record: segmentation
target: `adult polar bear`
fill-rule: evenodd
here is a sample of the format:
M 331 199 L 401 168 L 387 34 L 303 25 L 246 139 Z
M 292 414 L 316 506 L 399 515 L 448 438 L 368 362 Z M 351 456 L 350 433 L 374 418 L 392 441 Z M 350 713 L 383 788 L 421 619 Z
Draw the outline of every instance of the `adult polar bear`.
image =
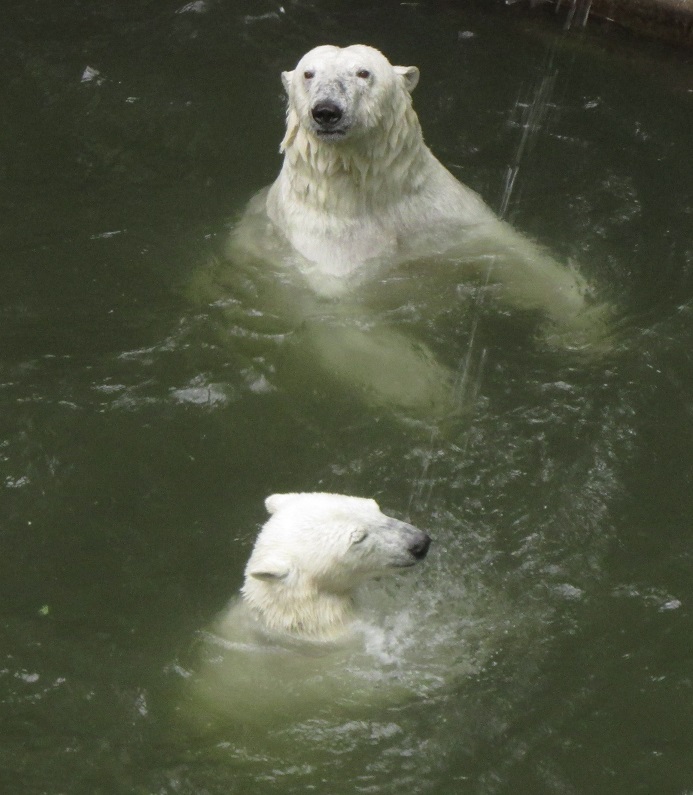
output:
M 418 68 L 394 66 L 376 49 L 361 44 L 343 48 L 327 45 L 317 47 L 302 57 L 294 70 L 281 74 L 288 97 L 286 133 L 281 145 L 285 160 L 276 181 L 252 200 L 233 238 L 234 251 L 249 253 L 263 260 L 286 265 L 302 274 L 315 295 L 344 302 L 342 323 L 313 323 L 312 345 L 326 366 L 345 379 L 363 383 L 376 396 L 406 405 L 438 403 L 449 382 L 449 372 L 423 347 L 412 348 L 411 340 L 393 328 L 369 324 L 366 331 L 347 322 L 359 289 L 405 261 L 446 260 L 478 269 L 498 285 L 507 302 L 519 307 L 539 310 L 549 319 L 550 332 L 570 345 L 583 346 L 600 335 L 600 313 L 586 303 L 586 284 L 575 271 L 563 266 L 506 223 L 500 220 L 474 191 L 459 182 L 426 147 L 410 96 L 419 79 Z M 396 371 L 408 373 L 408 385 L 403 388 Z M 303 313 L 307 318 L 315 311 L 304 307 Z

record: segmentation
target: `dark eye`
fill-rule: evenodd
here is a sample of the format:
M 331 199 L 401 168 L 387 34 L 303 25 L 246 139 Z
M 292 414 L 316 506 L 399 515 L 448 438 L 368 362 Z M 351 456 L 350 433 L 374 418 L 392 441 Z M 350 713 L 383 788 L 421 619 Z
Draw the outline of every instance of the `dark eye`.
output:
M 360 69 L 357 73 L 357 77 L 361 78 L 362 79 L 367 79 L 369 78 L 371 74 L 369 70 L 364 69 Z
M 307 81 L 315 77 L 315 72 L 311 70 L 308 70 L 304 72 L 304 77 Z
M 352 539 L 352 544 L 356 545 L 364 541 L 368 536 L 368 532 L 364 530 Z

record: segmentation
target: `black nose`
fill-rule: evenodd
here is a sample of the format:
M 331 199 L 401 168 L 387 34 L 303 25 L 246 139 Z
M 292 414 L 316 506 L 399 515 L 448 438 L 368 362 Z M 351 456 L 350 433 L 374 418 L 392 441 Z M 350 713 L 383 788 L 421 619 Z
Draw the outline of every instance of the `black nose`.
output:
M 314 119 L 318 124 L 325 126 L 330 126 L 336 124 L 342 117 L 342 109 L 334 103 L 329 101 L 318 102 L 313 108 L 311 112 Z
M 422 533 L 420 537 L 408 548 L 413 557 L 418 560 L 422 560 L 426 556 L 432 540 L 426 533 Z

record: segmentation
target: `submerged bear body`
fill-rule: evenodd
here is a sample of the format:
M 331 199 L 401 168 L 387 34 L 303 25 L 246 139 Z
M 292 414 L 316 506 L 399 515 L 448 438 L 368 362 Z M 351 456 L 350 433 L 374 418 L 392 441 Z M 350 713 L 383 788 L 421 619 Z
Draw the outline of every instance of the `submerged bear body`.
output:
M 480 305 L 501 303 L 512 309 L 531 310 L 530 325 L 523 316 L 520 328 L 539 328 L 541 340 L 555 347 L 592 351 L 603 350 L 608 316 L 605 305 L 592 302 L 588 285 L 577 271 L 561 263 L 492 212 L 477 193 L 456 179 L 427 148 L 410 96 L 420 77 L 417 67 L 393 66 L 378 50 L 361 44 L 342 48 L 326 45 L 304 54 L 295 69 L 281 74 L 288 100 L 282 166 L 276 181 L 252 198 L 232 235 L 228 259 L 206 272 L 198 282 L 208 304 L 222 305 L 231 326 L 249 324 L 274 333 L 277 319 L 287 331 L 290 352 L 347 389 L 358 389 L 369 402 L 437 418 L 457 413 L 468 399 L 454 388 L 459 379 L 454 368 L 471 353 L 433 347 L 421 331 L 452 312 L 458 317 L 456 340 L 475 328 Z M 243 296 L 250 294 L 253 303 L 245 305 Z M 477 344 L 473 333 L 467 345 Z

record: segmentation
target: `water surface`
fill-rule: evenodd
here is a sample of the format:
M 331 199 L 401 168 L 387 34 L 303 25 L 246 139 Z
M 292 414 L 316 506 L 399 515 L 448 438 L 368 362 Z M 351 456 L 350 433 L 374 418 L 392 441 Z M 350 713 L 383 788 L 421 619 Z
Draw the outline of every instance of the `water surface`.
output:
M 46 793 L 510 793 L 685 793 L 693 789 L 691 644 L 693 465 L 693 216 L 691 138 L 693 74 L 682 53 L 586 31 L 561 31 L 551 18 L 527 19 L 502 6 L 340 2 L 52 3 L 17 1 L 2 11 L 1 243 L 0 477 L 1 499 L 0 781 L 7 792 Z M 475 287 L 461 282 L 434 309 L 415 292 L 389 320 L 459 373 L 463 410 L 445 422 L 375 403 L 302 355 L 300 330 L 285 319 L 259 324 L 250 279 L 246 290 L 208 303 L 191 300 L 190 285 L 210 263 L 223 263 L 230 226 L 254 191 L 271 181 L 278 168 L 284 108 L 279 75 L 316 43 L 377 45 L 395 62 L 422 68 L 415 100 L 427 140 L 442 161 L 512 222 L 579 267 L 615 309 L 613 345 L 603 356 L 584 356 L 544 345 L 534 317 L 476 297 Z M 195 638 L 236 591 L 263 512 L 262 499 L 273 491 L 319 489 L 374 496 L 386 510 L 427 527 L 436 540 L 425 566 L 393 590 L 393 637 L 452 646 L 466 667 L 420 697 L 343 716 L 338 710 L 271 729 L 262 741 L 229 720 L 211 728 L 192 714 L 186 683 L 194 666 Z M 242 301 L 248 322 L 228 324 L 223 299 Z

